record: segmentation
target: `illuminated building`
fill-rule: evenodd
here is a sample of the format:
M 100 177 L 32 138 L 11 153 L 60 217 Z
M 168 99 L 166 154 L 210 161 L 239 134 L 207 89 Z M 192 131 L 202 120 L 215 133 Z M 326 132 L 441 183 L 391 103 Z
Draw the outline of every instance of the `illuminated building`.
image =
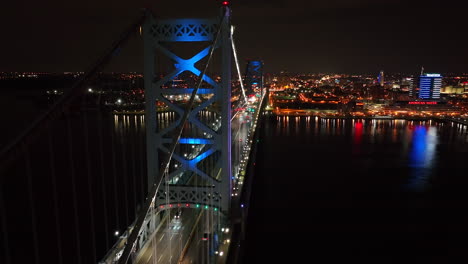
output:
M 278 82 L 278 86 L 281 88 L 289 88 L 290 80 L 291 78 L 288 72 L 284 71 L 281 71 L 278 77 L 277 76 Z
M 420 76 L 419 81 L 419 98 L 422 99 L 428 99 L 439 100 L 440 98 L 440 93 L 442 82 L 442 76 L 439 74 L 425 74 Z
M 384 72 L 385 71 L 381 70 L 378 76 L 378 81 L 381 87 L 382 86 L 383 88 L 384 84 Z
M 464 94 L 465 92 L 465 87 L 461 86 L 447 86 L 441 89 L 441 93 L 450 94 Z
M 403 78 L 401 82 L 400 89 L 403 91 L 407 91 L 409 92 L 409 96 L 412 96 L 413 91 L 414 87 L 414 79 L 411 77 L 405 77 L 407 78 Z
M 418 84 L 419 78 L 419 76 L 412 78 L 412 82 L 409 89 L 409 97 L 412 98 L 418 98 L 419 86 L 419 82 Z

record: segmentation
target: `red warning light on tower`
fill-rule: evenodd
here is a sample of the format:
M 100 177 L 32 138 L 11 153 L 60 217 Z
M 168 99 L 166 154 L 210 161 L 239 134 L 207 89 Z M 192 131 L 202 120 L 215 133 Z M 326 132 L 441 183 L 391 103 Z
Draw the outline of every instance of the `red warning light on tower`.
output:
M 228 6 L 229 5 L 229 1 L 222 1 L 222 5 L 224 6 Z

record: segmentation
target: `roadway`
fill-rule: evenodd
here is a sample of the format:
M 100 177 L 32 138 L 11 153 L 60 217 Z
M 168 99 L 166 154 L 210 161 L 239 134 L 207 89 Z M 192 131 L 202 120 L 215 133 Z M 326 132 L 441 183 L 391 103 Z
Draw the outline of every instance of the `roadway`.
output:
M 227 251 L 229 240 L 225 237 L 229 234 L 220 233 L 220 247 L 215 250 L 214 247 L 213 235 L 210 241 L 202 240 L 203 234 L 207 232 L 205 226 L 216 226 L 218 221 L 216 217 L 203 217 L 211 215 L 197 209 L 189 209 L 183 208 L 180 219 L 175 219 L 174 214 L 177 209 L 168 210 L 164 211 L 166 215 L 157 228 L 153 236 L 140 251 L 135 259 L 135 263 L 141 264 L 158 263 L 179 263 L 179 257 L 183 263 L 207 263 L 208 258 L 215 258 L 216 255 L 218 263 L 223 263 L 227 255 Z M 242 151 L 247 139 L 252 122 L 252 113 L 245 111 L 239 111 L 231 118 L 232 140 L 232 159 L 234 173 L 238 172 L 240 162 L 242 158 Z M 182 257 L 183 250 L 185 252 Z
M 212 212 L 208 211 L 202 211 L 202 214 L 198 217 L 200 217 L 200 221 L 192 231 L 192 236 L 188 242 L 187 247 L 185 254 L 181 257 L 179 263 L 183 264 L 198 263 L 213 263 L 213 261 L 219 253 L 220 247 L 219 249 L 218 244 L 219 239 L 215 238 L 212 227 L 217 226 L 220 220 Z M 217 261 L 219 264 L 219 255 Z M 204 237 L 206 233 L 208 236 Z
M 232 145 L 231 149 L 232 153 L 233 175 L 235 175 L 239 172 L 240 162 L 242 158 L 242 150 L 246 143 L 247 138 L 249 134 L 249 130 L 252 125 L 253 120 L 252 113 L 245 111 L 239 111 L 231 123 L 232 137 Z
M 199 211 L 192 209 L 179 209 L 183 212 L 178 220 L 174 217 L 174 213 L 169 210 L 165 211 L 166 215 L 154 234 L 153 236 L 140 251 L 136 259 L 135 263 L 141 264 L 160 263 L 178 263 L 180 255 L 185 245 L 196 222 Z
M 203 209 L 189 209 L 181 208 L 182 213 L 179 219 L 174 218 L 174 213 L 169 214 L 170 210 L 166 210 L 166 215 L 152 237 L 140 251 L 134 263 L 141 264 L 166 263 L 170 264 L 177 263 L 211 263 L 207 259 L 214 259 L 217 254 L 217 263 L 224 263 L 229 242 L 227 237 L 229 232 L 222 232 L 219 236 L 219 247 L 215 247 L 215 241 L 211 226 L 217 226 L 220 220 L 212 211 L 207 211 Z M 211 234 L 206 241 L 203 238 L 205 233 Z

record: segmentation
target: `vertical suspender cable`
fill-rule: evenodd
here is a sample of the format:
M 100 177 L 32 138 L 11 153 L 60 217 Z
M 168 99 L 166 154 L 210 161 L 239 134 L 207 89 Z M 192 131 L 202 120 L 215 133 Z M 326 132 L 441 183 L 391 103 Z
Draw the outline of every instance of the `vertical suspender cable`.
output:
M 91 235 L 92 237 L 91 241 L 92 253 L 92 257 L 93 257 L 92 261 L 95 262 L 97 258 L 96 255 L 96 237 L 95 230 L 94 207 L 93 203 L 92 180 L 91 165 L 90 158 L 89 145 L 88 122 L 87 113 L 87 109 L 83 109 L 84 116 L 83 119 L 83 127 L 85 140 L 86 162 L 88 181 L 88 204 L 90 212 Z M 83 101 L 86 102 L 86 100 Z
M 25 157 L 25 165 L 27 177 L 28 190 L 28 194 L 30 202 L 31 210 L 31 221 L 33 232 L 34 254 L 35 258 L 34 262 L 36 263 L 40 263 L 39 246 L 37 227 L 36 218 L 36 212 L 34 200 L 33 187 L 32 171 L 31 166 L 30 154 L 27 146 L 23 145 Z
M 151 240 L 150 243 L 152 250 L 151 254 L 152 264 L 157 264 L 157 249 L 157 245 L 156 241 L 157 237 L 156 235 L 152 236 L 150 235 Z M 153 209 L 150 210 L 153 211 Z M 152 215 L 154 215 L 153 213 Z
M 57 255 L 59 263 L 63 263 L 61 232 L 61 226 L 59 216 L 58 198 L 57 189 L 57 180 L 55 168 L 55 157 L 52 140 L 53 135 L 53 131 L 49 126 L 48 141 L 48 145 L 50 157 L 49 162 L 50 166 L 50 170 L 52 181 L 53 192 L 54 200 L 54 208 L 55 222 L 57 241 L 57 251 L 58 255 Z
M 77 260 L 79 264 L 83 263 L 82 262 L 81 257 L 81 247 L 80 230 L 79 225 L 78 208 L 77 195 L 75 173 L 74 165 L 73 150 L 73 142 L 71 125 L 70 116 L 66 117 L 67 121 L 67 128 L 69 148 L 70 173 L 72 182 L 72 194 L 74 213 L 75 230 L 76 238 Z
M 146 178 L 144 177 L 146 174 L 144 168 L 144 157 L 145 159 L 143 148 L 144 150 L 144 137 L 139 137 L 139 133 L 138 133 L 137 137 L 139 140 L 138 139 L 139 147 L 139 153 L 138 158 L 139 156 L 140 170 L 140 175 L 139 173 L 141 189 L 140 187 L 141 195 L 141 204 L 143 204 L 145 200 L 146 195 L 146 191 L 145 185 L 144 183 Z M 140 118 L 139 127 L 139 132 L 143 129 L 143 125 L 142 123 L 144 122 L 142 118 Z
M 11 264 L 10 250 L 9 246 L 7 218 L 6 205 L 5 207 L 3 193 L 2 189 L 1 189 L 3 185 L 0 184 L 0 209 L 1 221 L 3 237 L 3 241 L 5 256 L 5 263 L 7 264 Z
M 220 217 L 221 211 L 221 197 L 220 199 L 221 193 L 221 184 L 216 184 L 216 190 L 218 202 L 216 205 L 217 209 L 218 208 L 216 212 L 217 212 L 217 216 L 216 231 L 217 233 L 220 229 L 221 221 L 221 215 Z M 219 162 L 219 157 L 222 155 L 217 154 L 218 159 L 217 159 Z M 218 172 L 222 169 L 220 168 L 219 168 Z M 219 236 L 218 237 L 219 239 Z
M 132 154 L 132 174 L 133 190 L 133 205 L 134 207 L 133 214 L 132 218 L 137 216 L 138 203 L 136 195 L 136 166 L 135 144 L 133 142 L 131 145 L 132 150 L 131 154 Z M 130 122 L 130 118 L 129 114 L 128 127 L 129 135 L 127 136 L 135 135 L 136 137 L 136 114 L 132 114 L 133 119 L 135 122 Z M 131 92 L 134 87 L 132 87 L 132 80 L 130 79 L 128 83 L 129 89 L 129 93 Z M 135 124 L 135 126 L 132 130 L 132 126 L 130 126 L 130 123 L 131 123 Z
M 214 221 L 213 215 L 214 217 L 213 200 L 213 192 L 211 192 L 209 202 L 210 206 L 209 207 L 209 220 L 208 222 L 210 230 L 211 237 L 210 236 L 209 242 L 210 240 L 209 252 L 214 251 L 214 236 L 215 232 L 214 227 L 213 229 L 214 225 L 213 219 Z M 214 166 L 213 164 L 212 170 L 213 176 L 214 176 L 216 172 L 214 170 Z M 213 239 L 211 239 L 212 236 L 213 238 Z M 214 188 L 211 189 L 214 190 Z M 211 254 L 208 255 L 211 256 Z
M 157 239 L 157 235 L 155 235 L 152 237 L 153 249 L 152 255 L 153 263 L 153 264 L 157 264 L 157 248 L 158 244 L 156 240 Z M 153 211 L 152 216 L 154 216 L 154 207 L 156 204 L 156 199 L 153 199 L 154 203 L 155 204 L 152 204 L 150 211 Z M 159 217 L 159 215 L 157 216 L 155 216 L 154 220 L 156 220 L 156 217 Z M 155 222 L 155 226 L 156 228 L 156 224 Z M 159 223 L 162 224 L 162 223 L 163 222 Z
M 172 239 L 170 230 L 171 216 L 171 209 L 167 210 L 168 214 L 168 218 L 166 227 L 167 227 L 166 235 L 167 234 L 166 238 L 169 240 L 169 244 L 168 249 L 169 247 L 169 252 L 170 256 L 169 263 L 172 263 L 171 259 L 172 257 L 172 252 L 171 243 Z M 166 167 L 163 177 L 163 179 L 165 182 L 166 202 L 167 205 L 170 204 L 170 192 L 168 174 L 168 167 Z
M 122 152 L 121 150 L 122 156 L 122 161 L 123 169 L 122 176 L 125 184 L 124 185 L 125 212 L 126 220 L 126 225 L 130 224 L 129 215 L 129 211 L 128 190 L 128 172 L 126 154 L 125 142 L 126 132 L 126 116 L 124 113 L 123 118 L 123 123 L 122 132 L 120 135 L 121 137 L 119 141 L 121 142 L 122 146 Z
M 137 214 L 137 208 L 139 203 L 137 201 L 137 195 L 136 180 L 137 176 L 136 171 L 136 159 L 137 157 L 135 149 L 135 144 L 133 143 L 131 144 L 132 154 L 132 158 L 131 156 L 132 164 L 132 168 L 133 192 L 134 212 L 134 216 L 138 215 Z M 133 129 L 129 131 L 133 131 L 132 135 L 134 135 L 133 139 L 136 140 L 137 136 L 136 116 L 137 115 L 133 114 L 133 118 L 135 122 L 131 122 L 135 125 L 134 129 Z
M 106 241 L 106 250 L 109 249 L 109 235 L 108 218 L 107 199 L 107 195 L 105 179 L 104 159 L 103 146 L 102 124 L 103 120 L 102 117 L 102 113 L 99 109 L 98 112 L 98 120 L 97 118 L 98 126 L 99 148 L 100 156 L 100 160 L 101 188 L 102 196 L 104 212 L 104 218 L 103 216 L 104 224 L 104 231 L 106 238 L 105 243 Z
M 115 146 L 115 139 L 114 135 L 115 131 L 118 127 L 118 119 L 117 115 L 114 114 L 114 127 L 111 131 L 110 136 L 111 140 L 111 144 L 112 166 L 113 168 L 112 173 L 113 177 L 114 197 L 115 213 L 116 225 L 117 229 L 120 229 L 120 225 L 119 216 L 120 218 L 119 211 L 119 205 L 118 198 L 117 177 L 116 163 Z

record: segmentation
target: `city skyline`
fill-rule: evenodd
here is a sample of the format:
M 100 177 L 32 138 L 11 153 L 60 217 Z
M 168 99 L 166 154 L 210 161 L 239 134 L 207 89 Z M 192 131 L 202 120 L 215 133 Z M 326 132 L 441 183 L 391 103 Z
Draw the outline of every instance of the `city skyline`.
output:
M 265 72 L 277 72 L 284 70 L 291 72 L 343 72 L 353 74 L 377 72 L 381 70 L 388 72 L 417 73 L 422 65 L 430 72 L 466 72 L 464 62 L 468 57 L 468 53 L 463 44 L 466 38 L 462 33 L 466 23 L 462 18 L 462 11 L 450 1 L 441 6 L 434 1 L 414 1 L 410 3 L 394 0 L 366 1 L 329 1 L 311 2 L 296 0 L 254 1 L 239 0 L 232 1 L 233 23 L 236 27 L 235 37 L 241 62 L 247 59 L 262 59 L 265 63 Z M 176 3 L 137 1 L 130 3 L 123 1 L 103 1 L 96 3 L 85 1 L 64 4 L 55 0 L 30 4 L 26 6 L 10 1 L 3 10 L 10 10 L 1 17 L 1 30 L 9 40 L 2 42 L 0 71 L 83 71 L 96 59 L 139 14 L 142 7 L 146 7 L 159 17 L 211 17 L 218 12 L 219 4 L 215 1 L 180 1 Z M 110 66 L 116 71 L 142 71 L 142 41 L 132 40 L 121 52 L 118 64 Z
M 0 131 L 0 263 L 121 264 L 321 263 L 370 262 L 380 259 L 397 264 L 404 260 L 415 262 L 468 263 L 466 233 L 468 204 L 468 162 L 468 72 L 464 64 L 468 56 L 464 43 L 463 9 L 448 2 L 388 0 L 232 0 L 170 1 L 153 0 L 64 2 L 49 0 L 25 4 L 11 1 L 3 5 L 0 23 L 3 36 L 0 51 L 0 116 L 5 128 Z

